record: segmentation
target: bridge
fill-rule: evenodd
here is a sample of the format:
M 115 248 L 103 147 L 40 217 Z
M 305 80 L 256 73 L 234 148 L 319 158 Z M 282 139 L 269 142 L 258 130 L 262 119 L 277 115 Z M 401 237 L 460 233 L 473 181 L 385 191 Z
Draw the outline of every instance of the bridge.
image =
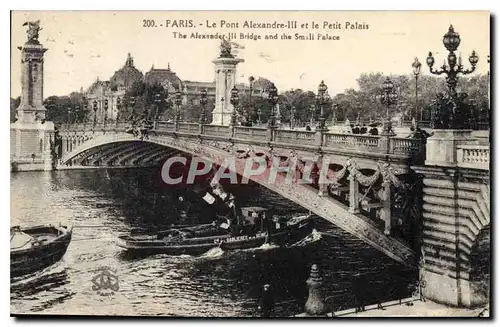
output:
M 431 300 L 452 305 L 470 307 L 489 302 L 489 286 L 477 278 L 478 250 L 490 231 L 490 154 L 489 133 L 480 134 L 453 126 L 441 126 L 428 138 L 412 138 L 386 134 L 376 136 L 333 132 L 320 128 L 315 131 L 290 130 L 271 125 L 267 127 L 246 127 L 196 123 L 155 121 L 152 126 L 132 129 L 127 122 L 118 121 L 89 124 L 65 124 L 58 130 L 59 140 L 54 138 L 54 124 L 45 120 L 45 108 L 43 104 L 43 67 L 35 74 L 35 64 L 41 65 L 46 50 L 37 40 L 29 40 L 21 49 L 22 57 L 22 93 L 20 107 L 16 110 L 20 119 L 11 125 L 11 168 L 16 171 L 108 167 L 132 167 L 155 166 L 177 153 L 201 157 L 216 164 L 236 158 L 235 166 L 231 168 L 241 175 L 247 158 L 265 159 L 272 169 L 280 171 L 273 183 L 263 174 L 249 177 L 255 182 L 293 201 L 369 244 L 395 260 L 419 270 L 424 296 Z M 222 55 L 214 61 L 216 68 L 216 107 L 213 113 L 215 122 L 227 121 L 236 112 L 230 100 L 235 79 L 238 60 Z M 287 182 L 286 174 L 290 172 L 302 176 L 309 170 L 326 172 L 326 181 L 315 181 L 309 184 Z M 286 166 L 291 162 L 298 163 L 291 168 Z M 224 85 L 229 79 L 233 85 Z
M 236 171 L 242 174 L 245 158 L 252 157 L 277 158 L 284 162 L 292 158 L 302 163 L 313 162 L 320 167 L 326 165 L 328 182 L 309 185 L 285 182 L 284 172 L 272 183 L 262 176 L 251 176 L 252 180 L 300 205 L 357 237 L 394 259 L 410 267 L 420 268 L 421 278 L 427 282 L 426 296 L 437 301 L 462 306 L 473 306 L 485 301 L 476 295 L 479 287 L 473 276 L 474 258 L 480 237 L 490 225 L 489 160 L 489 134 L 475 134 L 469 131 L 436 130 L 428 140 L 396 136 L 332 133 L 325 130 L 309 131 L 259 127 L 225 126 L 180 122 L 159 122 L 142 134 L 132 134 L 128 123 L 118 122 L 111 124 L 75 124 L 62 126 L 59 132 L 62 141 L 58 169 L 76 168 L 156 166 L 176 153 L 198 156 L 218 164 L 231 157 L 237 158 Z
M 405 188 L 405 182 L 411 179 L 410 165 L 421 163 L 425 149 L 425 140 L 395 137 L 329 133 L 323 130 L 315 131 L 302 131 L 260 127 L 223 126 L 191 123 L 156 122 L 155 126 L 144 135 L 135 135 L 126 132 L 130 125 L 125 123 L 85 125 L 81 124 L 66 125 L 61 128 L 62 149 L 59 166 L 71 168 L 97 166 L 115 167 L 146 166 L 157 165 L 175 153 L 180 152 L 202 157 L 213 162 L 220 162 L 229 157 L 242 157 L 236 169 L 240 175 L 244 167 L 243 155 L 277 157 L 285 161 L 293 156 L 301 163 L 313 162 L 317 164 L 328 162 L 329 174 L 331 184 L 309 185 L 289 184 L 278 178 L 274 184 L 257 176 L 251 176 L 254 181 L 288 198 L 356 236 L 404 264 L 414 266 L 416 262 L 415 253 L 405 240 L 391 236 L 396 219 L 392 212 L 395 205 L 392 201 L 391 187 Z M 401 212 L 407 212 L 405 207 Z

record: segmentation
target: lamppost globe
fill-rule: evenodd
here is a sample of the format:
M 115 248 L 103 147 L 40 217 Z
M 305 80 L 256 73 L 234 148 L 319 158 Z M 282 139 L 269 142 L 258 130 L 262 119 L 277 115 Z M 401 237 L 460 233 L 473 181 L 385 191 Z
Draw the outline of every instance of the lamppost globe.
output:
M 201 90 L 200 94 L 201 100 L 206 101 L 207 99 L 208 94 L 207 89 L 202 89 L 204 90 Z
M 427 57 L 426 62 L 429 67 L 432 67 L 433 66 L 435 61 L 433 56 L 432 53 L 433 52 L 429 52 L 428 56 Z
M 460 37 L 458 33 L 454 31 L 454 29 L 452 25 L 451 24 L 448 31 L 443 37 L 443 43 L 445 47 L 448 51 L 456 51 L 461 42 Z
M 208 98 L 207 100 L 208 94 L 208 93 L 206 89 L 203 89 L 200 93 L 200 104 L 205 105 L 207 104 Z
M 415 58 L 415 59 L 412 65 L 414 75 L 419 75 L 420 73 L 421 68 L 421 64 L 418 59 L 419 58 Z
M 322 80 L 318 87 L 318 94 L 324 95 L 326 92 L 328 88 L 327 87 L 323 80 Z
M 235 87 L 237 86 L 234 86 L 231 91 L 231 100 L 230 98 L 231 103 L 232 103 L 239 100 L 238 93 L 239 92 L 237 88 Z
M 396 93 L 389 93 L 389 98 L 392 103 L 396 102 L 398 98 L 398 94 Z
M 383 89 L 388 92 L 391 92 L 393 90 L 394 86 L 394 85 L 388 76 L 385 81 L 383 83 Z
M 470 56 L 469 57 L 469 61 L 472 66 L 475 66 L 478 62 L 479 58 L 474 50 L 473 50 Z

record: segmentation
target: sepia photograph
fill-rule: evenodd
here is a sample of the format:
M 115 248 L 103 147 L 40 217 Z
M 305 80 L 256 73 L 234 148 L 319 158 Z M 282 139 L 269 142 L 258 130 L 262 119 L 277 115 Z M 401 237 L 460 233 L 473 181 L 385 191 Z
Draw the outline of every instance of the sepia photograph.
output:
M 10 11 L 10 315 L 16 317 L 121 317 L 299 319 L 458 317 L 491 320 L 490 144 L 492 123 L 490 111 L 490 11 Z

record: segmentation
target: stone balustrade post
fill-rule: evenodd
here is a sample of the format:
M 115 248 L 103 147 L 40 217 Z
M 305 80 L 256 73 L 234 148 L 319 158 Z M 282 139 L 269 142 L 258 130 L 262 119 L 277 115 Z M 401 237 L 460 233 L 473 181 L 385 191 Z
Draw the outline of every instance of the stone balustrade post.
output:
M 379 143 L 378 145 L 382 153 L 390 153 L 390 137 L 391 136 L 382 134 L 379 139 Z
M 350 174 L 348 177 L 349 183 L 349 212 L 354 213 L 358 213 L 360 212 L 359 207 L 359 183 L 356 178 L 356 176 Z
M 323 147 L 324 133 L 326 133 L 327 129 L 319 128 L 320 127 L 316 128 L 315 139 L 315 145 L 319 147 Z
M 231 124 L 229 126 L 231 138 L 234 138 L 235 136 L 235 125 Z
M 268 141 L 271 142 L 275 141 L 276 139 L 276 131 L 277 127 L 273 125 L 269 125 L 271 126 L 268 126 L 267 133 Z

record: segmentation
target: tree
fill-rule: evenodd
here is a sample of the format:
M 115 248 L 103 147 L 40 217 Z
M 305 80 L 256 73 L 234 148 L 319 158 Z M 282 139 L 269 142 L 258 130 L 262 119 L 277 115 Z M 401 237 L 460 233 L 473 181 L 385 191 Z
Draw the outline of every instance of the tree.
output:
M 292 107 L 295 107 L 295 118 L 294 116 L 296 122 L 305 122 L 309 120 L 311 116 L 311 106 L 315 104 L 315 94 L 311 91 L 304 91 L 300 89 L 292 89 L 284 92 L 279 95 L 279 100 L 281 119 L 284 122 L 290 122 L 291 116 L 291 111 Z M 330 106 L 325 105 L 325 109 Z
M 250 94 L 244 93 L 246 94 L 240 94 L 240 99 L 237 111 L 239 115 L 244 115 L 249 114 L 251 121 L 256 122 L 258 121 L 258 113 L 260 109 L 261 116 L 260 114 L 261 122 L 263 123 L 267 122 L 271 112 L 271 106 L 269 102 L 264 98 L 260 96 L 252 96 L 250 100 Z
M 168 94 L 162 85 L 158 83 L 151 84 L 147 84 L 142 81 L 135 81 L 126 93 L 124 99 L 122 107 L 120 109 L 120 116 L 127 119 L 131 116 L 137 117 L 144 115 L 149 116 L 150 119 L 154 119 L 155 114 L 160 118 L 173 116 L 173 102 L 172 100 L 173 94 Z M 160 102 L 156 102 L 158 93 L 159 95 Z
M 446 80 L 442 77 L 425 75 L 421 74 L 418 79 L 418 104 L 416 104 L 415 79 L 413 74 L 406 75 L 388 75 L 394 85 L 394 90 L 398 95 L 398 102 L 390 107 L 390 116 L 401 115 L 408 120 L 413 117 L 420 119 L 421 111 L 424 113 L 424 118 L 430 119 L 430 108 L 436 102 L 438 93 L 447 93 Z M 357 81 L 360 90 L 348 89 L 342 93 L 333 96 L 333 103 L 338 104 L 337 115 L 337 120 L 356 120 L 359 111 L 360 119 L 373 119 L 377 120 L 385 118 L 386 112 L 385 106 L 376 99 L 376 95 L 382 92 L 382 84 L 387 75 L 380 73 L 362 73 Z M 469 78 L 463 77 L 459 79 L 458 87 L 459 91 L 469 94 L 468 99 L 476 103 L 476 108 L 479 112 L 489 111 L 488 89 L 489 85 L 488 75 L 476 75 Z

